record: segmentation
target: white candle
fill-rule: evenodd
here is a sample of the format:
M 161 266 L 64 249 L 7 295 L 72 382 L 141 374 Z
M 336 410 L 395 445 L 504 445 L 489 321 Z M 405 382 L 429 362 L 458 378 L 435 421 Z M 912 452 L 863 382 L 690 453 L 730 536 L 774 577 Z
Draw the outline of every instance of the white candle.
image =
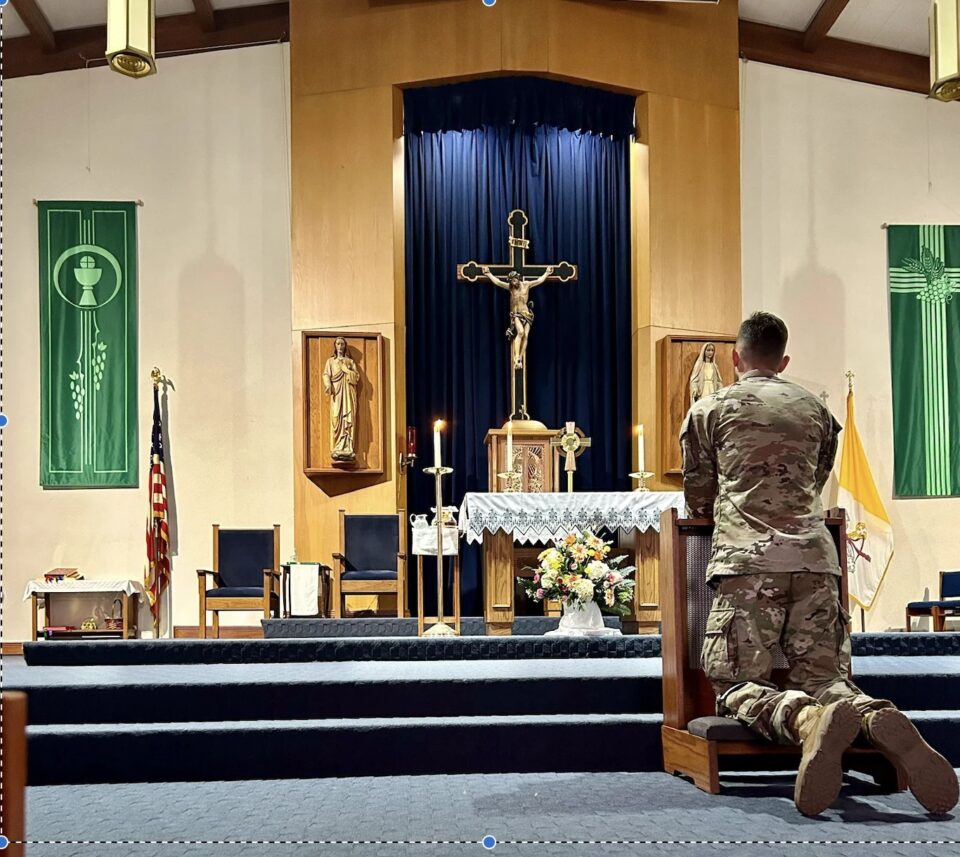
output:
M 644 428 L 642 424 L 637 426 L 638 450 L 638 472 L 645 472 L 645 453 Z
M 440 433 L 443 426 L 443 420 L 437 420 L 434 424 L 434 467 L 439 468 L 441 467 L 441 437 Z
M 512 420 L 509 420 L 507 426 L 506 466 L 505 470 L 508 472 L 513 472 L 513 462 L 514 458 L 513 453 L 513 445 Z

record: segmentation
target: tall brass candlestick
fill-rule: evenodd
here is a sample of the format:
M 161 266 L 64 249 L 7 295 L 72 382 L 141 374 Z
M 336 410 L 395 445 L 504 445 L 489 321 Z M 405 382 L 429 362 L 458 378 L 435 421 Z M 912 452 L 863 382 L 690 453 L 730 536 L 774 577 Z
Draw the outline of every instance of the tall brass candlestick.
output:
M 440 466 L 424 468 L 424 473 L 435 476 L 435 489 L 437 540 L 437 622 L 424 632 L 424 636 L 456 636 L 456 631 L 445 623 L 443 612 L 443 561 L 444 557 L 443 548 L 443 534 L 444 526 L 443 522 L 442 477 L 453 473 L 453 468 Z

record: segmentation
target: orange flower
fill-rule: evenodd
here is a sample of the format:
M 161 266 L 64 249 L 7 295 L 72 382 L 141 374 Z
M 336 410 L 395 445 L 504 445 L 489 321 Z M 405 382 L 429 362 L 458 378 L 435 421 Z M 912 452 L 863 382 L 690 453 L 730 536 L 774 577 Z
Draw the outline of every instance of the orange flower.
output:
M 576 542 L 576 538 L 572 533 L 565 538 L 565 542 L 567 545 L 571 545 L 575 543 Z
M 603 554 L 599 551 L 595 551 L 593 555 L 595 560 L 602 560 Z

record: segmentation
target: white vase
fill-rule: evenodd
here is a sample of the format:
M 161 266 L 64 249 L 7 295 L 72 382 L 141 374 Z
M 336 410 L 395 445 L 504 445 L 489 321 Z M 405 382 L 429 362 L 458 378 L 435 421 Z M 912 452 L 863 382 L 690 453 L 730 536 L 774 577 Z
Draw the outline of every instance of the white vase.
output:
M 605 627 L 602 614 L 596 602 L 590 602 L 584 605 L 578 602 L 568 603 L 563 604 L 563 613 L 557 630 L 547 632 L 546 636 L 621 636 L 620 630 Z

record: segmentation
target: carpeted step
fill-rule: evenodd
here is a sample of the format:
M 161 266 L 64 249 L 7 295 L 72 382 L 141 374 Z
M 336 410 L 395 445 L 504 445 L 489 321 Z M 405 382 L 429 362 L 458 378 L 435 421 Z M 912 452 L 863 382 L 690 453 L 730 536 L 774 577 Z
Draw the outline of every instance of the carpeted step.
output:
M 261 620 L 265 639 L 295 638 L 416 637 L 418 630 L 418 620 L 414 618 L 382 617 L 329 619 L 309 617 L 290 617 L 292 618 Z M 514 619 L 513 636 L 540 636 L 559 627 L 559 617 L 530 616 L 519 616 Z M 486 636 L 484 617 L 461 617 L 461 635 L 466 636 Z M 610 628 L 621 629 L 621 620 L 615 616 L 604 616 L 604 624 Z
M 652 659 L 612 659 L 608 660 L 360 663 L 129 666 L 125 667 L 32 667 L 7 670 L 6 687 L 28 691 L 31 723 L 134 723 L 158 721 L 198 721 L 439 716 L 654 713 L 662 707 L 659 661 Z
M 660 714 L 578 715 L 265 721 L 107 725 L 51 725 L 29 727 L 29 784 L 33 786 L 58 784 L 299 778 L 446 773 L 652 771 L 661 768 Z
M 660 635 L 640 635 L 605 638 L 582 638 L 531 636 L 434 638 L 430 639 L 411 637 L 222 640 L 163 640 L 43 641 L 24 644 L 24 658 L 29 665 L 64 666 L 142 664 L 179 664 L 376 661 L 501 660 L 589 658 L 655 658 L 660 656 Z M 853 635 L 853 654 L 863 656 L 947 656 L 960 654 L 960 633 L 885 633 Z
M 259 663 L 371 661 L 431 661 L 659 657 L 661 637 L 650 635 L 585 638 L 529 636 L 518 637 L 381 638 L 197 640 L 191 639 L 164 640 L 44 641 L 24 644 L 24 657 L 28 665 L 60 666 L 151 664 Z

